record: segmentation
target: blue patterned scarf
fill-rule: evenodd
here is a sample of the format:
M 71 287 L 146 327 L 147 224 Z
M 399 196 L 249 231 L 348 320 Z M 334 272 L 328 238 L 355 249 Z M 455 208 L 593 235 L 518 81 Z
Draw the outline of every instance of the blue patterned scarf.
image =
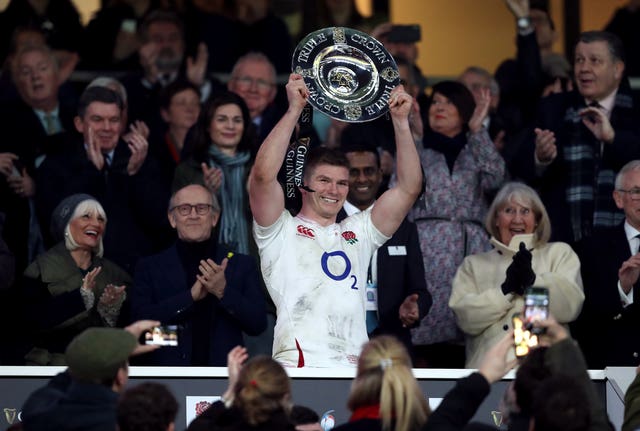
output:
M 218 195 L 221 205 L 220 232 L 219 241 L 227 245 L 234 250 L 247 255 L 249 251 L 248 226 L 247 219 L 245 215 L 246 197 L 246 173 L 248 168 L 247 164 L 250 158 L 250 152 L 240 152 L 234 157 L 222 153 L 215 145 L 210 145 L 209 150 L 209 166 L 220 168 L 223 174 L 222 182 Z

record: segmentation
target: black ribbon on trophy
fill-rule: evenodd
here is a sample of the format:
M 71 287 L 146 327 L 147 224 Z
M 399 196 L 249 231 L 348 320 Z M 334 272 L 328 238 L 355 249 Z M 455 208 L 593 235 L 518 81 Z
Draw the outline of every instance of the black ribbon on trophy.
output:
M 313 109 L 311 104 L 305 105 L 298 121 L 298 131 L 297 138 L 290 143 L 285 156 L 284 169 L 285 207 L 288 210 L 294 215 L 298 213 L 302 204 L 302 198 L 300 188 L 304 188 L 304 182 L 303 178 L 306 156 L 310 148 L 311 141 L 311 137 L 313 133 Z

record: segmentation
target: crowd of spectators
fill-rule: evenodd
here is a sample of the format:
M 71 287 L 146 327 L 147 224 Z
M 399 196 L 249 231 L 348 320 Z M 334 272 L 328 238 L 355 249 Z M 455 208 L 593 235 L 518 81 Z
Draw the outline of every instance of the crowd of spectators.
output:
M 633 0 L 617 11 L 606 30 L 582 32 L 569 59 L 551 50 L 557 35 L 549 9 L 535 0 L 505 0 L 515 20 L 517 55 L 491 72 L 470 64 L 455 80 L 434 83 L 426 92 L 415 40 L 398 40 L 388 22 L 371 29 L 350 0 L 304 1 L 300 34 L 293 34 L 265 0 L 208 1 L 108 0 L 84 28 L 70 0 L 11 0 L 0 16 L 0 297 L 0 326 L 16 328 L 3 339 L 0 364 L 65 365 L 69 368 L 31 396 L 23 408 L 24 430 L 88 426 L 92 429 L 175 429 L 176 401 L 163 385 L 145 384 L 126 390 L 129 356 L 136 365 L 229 365 L 229 390 L 188 429 L 318 429 L 317 416 L 293 418 L 290 381 L 279 360 L 292 366 L 358 365 L 348 405 L 354 416 L 339 429 L 430 430 L 483 428 L 468 422 L 494 382 L 514 366 L 511 315 L 521 309 L 526 288 L 535 284 L 549 288 L 551 318 L 534 324 L 546 329 L 541 345 L 519 364 L 506 417 L 509 429 L 608 430 L 610 425 L 585 369 L 640 365 L 640 284 L 640 110 L 627 76 L 637 73 L 638 2 Z M 293 43 L 309 32 L 329 25 L 368 29 L 396 57 L 402 86 L 391 93 L 390 116 L 359 125 L 319 119 L 311 133 L 310 168 L 304 173 L 302 219 L 284 209 L 277 173 L 308 96 L 301 75 L 291 75 L 285 94 L 276 76 L 289 73 Z M 305 258 L 330 254 L 321 244 L 312 252 L 304 241 L 322 236 L 322 241 L 360 241 L 357 264 L 363 291 L 353 284 L 338 302 L 309 281 L 302 290 L 300 279 L 323 278 L 318 269 L 303 271 Z M 411 375 L 411 366 L 479 369 L 460 381 L 432 413 Z M 179 325 L 179 347 L 141 347 L 135 339 L 158 323 Z M 638 377 L 627 392 L 625 430 L 638 429 Z M 338 278 L 325 259 L 325 288 L 345 278 L 352 265 Z M 90 71 L 94 80 L 88 85 L 69 79 L 74 70 Z M 273 228 L 285 220 L 294 227 L 285 242 Z M 351 229 L 333 232 L 336 219 Z M 310 215 L 328 222 L 305 225 Z
M 287 105 L 276 76 L 289 73 L 292 48 L 301 35 L 292 36 L 266 0 L 225 2 L 111 1 L 100 9 L 85 28 L 70 0 L 12 1 L 0 15 L 0 217 L 0 323 L 22 328 L 9 335 L 0 354 L 0 364 L 65 364 L 64 353 L 72 339 L 88 327 L 124 327 L 136 318 L 152 318 L 189 327 L 217 320 L 217 330 L 192 332 L 226 339 L 223 350 L 192 347 L 161 360 L 162 365 L 221 364 L 232 345 L 251 342 L 250 355 L 271 354 L 278 296 L 263 283 L 274 274 L 261 275 L 249 198 L 250 172 L 265 143 L 294 132 L 298 118 Z M 412 236 L 421 284 L 390 304 L 387 286 L 371 258 L 369 272 L 381 291 L 371 308 L 381 334 L 390 325 L 401 336 L 414 363 L 426 367 L 478 367 L 483 356 L 510 328 L 511 311 L 521 306 L 525 287 L 538 283 L 551 288 L 551 313 L 572 330 L 590 367 L 639 365 L 640 341 L 628 331 L 640 323 L 639 275 L 640 197 L 640 109 L 628 79 L 634 68 L 629 21 L 639 13 L 635 0 L 619 10 L 605 31 L 582 32 L 569 59 L 551 50 L 556 36 L 553 19 L 545 6 L 532 0 L 506 0 L 517 31 L 517 54 L 492 73 L 471 64 L 456 80 L 435 83 L 425 92 L 424 76 L 416 65 L 416 41 L 397 41 L 388 22 L 371 31 L 396 58 L 410 110 L 406 118 L 422 167 L 422 188 L 405 221 Z M 316 123 L 310 146 L 342 150 L 357 169 L 349 171 L 351 192 L 339 198 L 366 213 L 382 193 L 403 183 L 393 134 L 404 130 L 386 116 L 369 123 L 347 125 L 333 120 Z M 351 1 L 305 2 L 303 32 L 334 25 L 368 28 Z M 99 78 L 87 85 L 69 79 L 74 70 L 90 71 Z M 246 289 L 253 299 L 240 304 L 225 289 Z M 390 240 L 387 253 L 407 254 L 407 243 Z M 180 294 L 183 302 L 170 309 L 164 296 Z M 162 356 L 156 353 L 136 358 L 142 365 Z M 306 98 L 286 94 L 301 111 Z M 283 117 L 290 128 L 269 135 Z M 165 291 L 165 284 L 184 287 L 183 292 Z M 301 350 L 294 339 L 288 340 L 292 353 Z M 376 156 L 358 168 L 367 152 Z M 272 213 L 258 221 L 273 223 Z M 392 320 L 380 314 L 393 309 Z

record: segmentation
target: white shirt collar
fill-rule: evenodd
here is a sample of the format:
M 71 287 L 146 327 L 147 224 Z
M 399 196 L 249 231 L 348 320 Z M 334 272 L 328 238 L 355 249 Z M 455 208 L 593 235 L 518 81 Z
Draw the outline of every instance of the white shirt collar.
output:
M 350 201 L 345 201 L 343 205 L 343 208 L 348 216 L 361 212 L 361 210 L 357 207 L 349 202 Z M 369 210 L 373 207 L 375 202 L 372 205 L 366 209 Z
M 640 231 L 639 231 L 629 224 L 627 220 L 625 220 L 624 227 L 625 232 L 627 240 L 630 241 L 640 234 Z
M 617 87 L 613 92 L 601 100 L 597 101 L 600 105 L 602 110 L 606 113 L 607 117 L 610 117 L 615 102 L 615 98 L 617 94 Z

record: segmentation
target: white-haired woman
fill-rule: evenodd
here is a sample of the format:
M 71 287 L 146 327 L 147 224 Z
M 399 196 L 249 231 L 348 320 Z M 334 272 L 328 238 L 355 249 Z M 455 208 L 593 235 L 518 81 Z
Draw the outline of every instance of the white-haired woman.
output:
M 512 325 L 512 314 L 522 311 L 524 303 L 523 295 L 526 288 L 533 285 L 547 287 L 549 291 L 549 311 L 561 324 L 575 320 L 581 309 L 584 297 L 578 257 L 568 244 L 558 242 L 550 243 L 551 228 L 548 214 L 537 193 L 525 184 L 513 182 L 504 185 L 496 196 L 487 214 L 485 226 L 491 235 L 492 250 L 465 258 L 454 277 L 449 305 L 455 313 L 458 325 L 466 333 L 466 367 L 475 369 L 487 350 L 497 342 Z
M 102 258 L 103 252 L 102 238 L 106 227 L 106 214 L 99 202 L 89 195 L 76 194 L 63 199 L 52 214 L 51 233 L 57 244 L 34 260 L 24 272 L 24 301 L 34 328 L 34 347 L 25 358 L 27 365 L 65 365 L 64 352 L 69 342 L 86 328 L 96 326 L 115 326 L 119 319 L 123 303 L 126 297 L 126 287 L 131 284 L 131 277 L 114 263 Z

